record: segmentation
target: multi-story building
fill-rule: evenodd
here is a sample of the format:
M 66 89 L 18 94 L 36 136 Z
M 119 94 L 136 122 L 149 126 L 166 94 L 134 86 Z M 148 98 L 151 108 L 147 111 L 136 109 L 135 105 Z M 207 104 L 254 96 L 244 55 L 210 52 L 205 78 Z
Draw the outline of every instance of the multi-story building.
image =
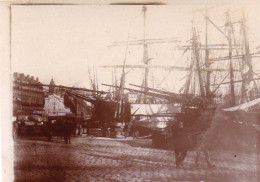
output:
M 26 115 L 39 114 L 43 113 L 44 101 L 44 94 L 43 87 L 41 86 L 37 86 L 37 84 L 41 84 L 43 83 L 39 82 L 38 77 L 34 80 L 34 76 L 26 75 L 22 73 L 18 73 L 16 71 L 13 75 L 13 116 Z

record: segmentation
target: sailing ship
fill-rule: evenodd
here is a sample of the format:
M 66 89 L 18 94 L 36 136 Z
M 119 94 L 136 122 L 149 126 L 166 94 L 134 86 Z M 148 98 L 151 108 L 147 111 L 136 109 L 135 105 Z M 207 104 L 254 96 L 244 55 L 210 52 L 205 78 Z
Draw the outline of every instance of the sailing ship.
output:
M 144 65 L 127 65 L 125 61 L 123 65 L 107 65 L 102 67 L 111 68 L 122 68 L 122 73 L 119 86 L 104 84 L 104 85 L 112 87 L 118 92 L 117 99 L 118 108 L 127 101 L 122 99 L 125 90 L 131 93 L 138 93 L 136 101 L 140 105 L 139 108 L 147 108 L 146 105 L 151 106 L 155 99 L 153 98 L 159 98 L 160 101 L 169 105 L 166 107 L 175 106 L 174 112 L 166 111 L 159 111 L 143 113 L 138 114 L 139 124 L 142 120 L 146 120 L 144 127 L 151 129 L 155 122 L 150 119 L 156 115 L 160 115 L 164 117 L 169 117 L 163 122 L 176 120 L 175 116 L 181 113 L 184 120 L 194 120 L 199 117 L 201 113 L 210 110 L 214 113 L 218 107 L 222 107 L 226 111 L 232 111 L 238 108 L 249 108 L 259 114 L 259 91 L 258 84 L 259 76 L 253 71 L 252 59 L 259 57 L 259 53 L 250 53 L 249 46 L 248 34 L 245 15 L 238 21 L 232 23 L 230 12 L 226 11 L 226 21 L 224 25 L 224 30 L 218 27 L 208 15 L 207 9 L 199 11 L 205 19 L 205 44 L 201 44 L 199 32 L 193 22 L 192 33 L 189 45 L 178 46 L 177 48 L 190 53 L 189 67 L 171 66 L 151 65 L 148 56 L 148 45 L 151 43 L 160 43 L 166 41 L 161 39 L 148 39 L 144 36 L 143 40 L 123 42 L 116 42 L 117 46 L 141 45 L 144 47 L 143 58 Z M 186 82 L 181 90 L 177 93 L 149 87 L 148 82 L 148 78 L 150 71 L 155 68 L 159 69 L 161 68 L 170 70 L 187 71 Z M 127 68 L 136 69 L 144 68 L 144 78 L 143 85 L 129 84 L 140 89 L 125 88 L 125 71 Z M 225 42 L 217 44 L 208 44 L 208 28 L 209 24 L 213 25 L 216 31 L 220 32 L 224 38 Z M 137 118 L 137 110 L 131 110 L 132 121 Z M 145 31 L 145 21 L 147 8 L 144 6 L 142 11 L 144 16 L 144 33 Z M 235 28 L 240 27 L 240 31 L 239 38 L 235 33 Z M 219 53 L 224 56 L 218 57 L 210 56 Z M 115 112 L 119 115 L 124 112 L 119 109 Z M 130 107 L 135 108 L 136 103 L 132 103 Z M 176 39 L 172 39 L 167 42 L 176 42 Z M 233 107 L 242 103 L 242 107 Z M 161 122 L 157 122 L 158 126 L 162 126 Z M 161 105 L 157 103 L 156 105 L 160 107 Z
M 179 45 L 180 41 L 176 38 L 158 39 L 146 38 L 146 19 L 147 7 L 143 6 L 142 10 L 143 14 L 143 38 L 138 40 L 122 42 L 115 42 L 113 46 L 143 46 L 143 64 L 137 65 L 128 65 L 125 58 L 122 65 L 107 65 L 103 67 L 123 70 L 119 81 L 116 77 L 116 72 L 112 77 L 114 81 L 114 85 L 102 84 L 112 88 L 113 91 L 106 93 L 98 90 L 97 81 L 92 81 L 93 90 L 89 89 L 71 88 L 63 86 L 58 86 L 71 97 L 85 100 L 93 104 L 91 122 L 99 121 L 103 128 L 112 128 L 112 130 L 120 126 L 127 126 L 131 119 L 144 128 L 148 128 L 150 133 L 153 131 L 163 131 L 167 128 L 168 124 L 176 122 L 176 115 L 181 115 L 185 118 L 190 118 L 199 117 L 199 113 L 208 109 L 214 111 L 219 107 L 223 107 L 225 111 L 235 111 L 245 107 L 259 114 L 259 94 L 258 81 L 260 77 L 254 72 L 252 59 L 259 57 L 259 52 L 254 53 L 250 52 L 249 47 L 248 32 L 246 23 L 246 19 L 243 15 L 240 20 L 235 22 L 237 27 L 231 20 L 231 16 L 229 12 L 226 13 L 226 21 L 224 25 L 225 29 L 223 30 L 216 25 L 212 19 L 208 16 L 207 9 L 198 11 L 205 19 L 205 44 L 202 44 L 200 40 L 201 36 L 194 22 L 191 37 L 188 45 Z M 151 60 L 148 56 L 149 44 L 178 43 L 176 48 L 185 53 L 189 54 L 188 67 L 176 66 L 151 65 Z M 153 88 L 149 82 L 153 69 L 161 69 L 173 71 L 182 71 L 187 72 L 185 83 L 179 93 L 157 88 Z M 126 69 L 140 69 L 144 71 L 144 76 L 142 85 L 130 84 L 133 88 L 127 88 L 125 84 L 127 75 Z M 208 42 L 209 36 L 207 31 L 210 24 L 225 38 L 225 43 L 211 44 Z M 239 36 L 235 35 L 235 29 L 239 26 L 241 33 Z M 89 95 L 80 93 L 76 89 L 93 93 Z M 130 103 L 128 95 L 135 95 L 135 99 Z M 223 57 L 215 56 L 220 52 Z

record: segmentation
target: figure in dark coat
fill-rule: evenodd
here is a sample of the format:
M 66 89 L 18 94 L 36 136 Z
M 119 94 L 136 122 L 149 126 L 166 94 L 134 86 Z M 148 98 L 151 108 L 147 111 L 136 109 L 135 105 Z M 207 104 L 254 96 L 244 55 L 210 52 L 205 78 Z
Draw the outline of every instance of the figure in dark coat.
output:
M 65 127 L 63 127 L 64 135 L 64 139 L 66 144 L 70 144 L 71 142 L 70 141 L 71 135 L 72 127 L 70 123 L 70 121 L 66 120 L 65 121 L 63 126 Z
M 189 142 L 187 134 L 184 129 L 183 122 L 179 121 L 173 126 L 172 131 L 173 143 L 174 147 L 175 155 L 176 166 L 179 167 L 183 162 L 187 154 L 188 149 L 189 145 Z
M 47 131 L 46 132 L 48 141 L 51 141 L 52 137 L 53 130 L 52 121 L 47 121 L 46 129 Z

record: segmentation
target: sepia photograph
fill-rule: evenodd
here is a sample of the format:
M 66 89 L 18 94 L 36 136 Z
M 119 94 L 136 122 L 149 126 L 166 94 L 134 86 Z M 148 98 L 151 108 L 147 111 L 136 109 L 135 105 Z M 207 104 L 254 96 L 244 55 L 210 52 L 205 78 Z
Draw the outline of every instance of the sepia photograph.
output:
M 1 123 L 2 173 L 4 181 L 25 182 L 99 182 L 103 181 L 148 182 L 194 181 L 207 182 L 256 182 L 260 180 L 260 14 L 260 5 L 255 1 L 197 1 L 176 1 L 169 2 L 163 1 L 140 2 L 112 1 L 99 3 L 84 1 L 75 3 L 62 1 L 14 3 L 0 4 L 0 12 L 7 17 L 5 23 L 0 21 L 1 32 L 5 31 L 0 38 L 0 52 L 3 60 L 7 58 L 1 69 L 6 74 L 1 79 Z

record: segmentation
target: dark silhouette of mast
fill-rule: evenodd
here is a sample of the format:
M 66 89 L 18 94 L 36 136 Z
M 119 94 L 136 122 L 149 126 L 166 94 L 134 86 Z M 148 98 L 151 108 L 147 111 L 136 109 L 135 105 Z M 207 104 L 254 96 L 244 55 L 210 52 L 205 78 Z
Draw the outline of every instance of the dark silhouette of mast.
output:
M 241 27 L 243 35 L 243 40 L 242 55 L 243 53 L 242 60 L 242 70 L 246 70 L 246 72 L 244 73 L 242 73 L 242 85 L 241 89 L 242 101 L 243 102 L 247 101 L 253 98 L 249 98 L 251 94 L 247 94 L 246 86 L 248 86 L 253 79 L 252 63 L 251 58 L 251 54 L 250 56 L 248 37 L 247 32 L 246 21 L 245 16 L 243 11 L 243 15 L 241 21 Z M 246 69 L 247 68 L 249 69 Z
M 204 11 L 206 11 L 205 22 L 205 63 L 206 69 L 209 69 L 210 65 L 209 60 L 209 56 L 208 41 L 208 24 L 207 13 L 207 9 Z M 209 70 L 208 70 L 206 74 L 206 97 L 209 98 L 210 96 L 210 74 L 211 74 Z
M 228 10 L 226 13 L 226 26 L 228 33 L 229 52 L 229 60 L 230 76 L 230 88 L 231 100 L 231 104 L 234 105 L 235 105 L 235 99 L 234 82 L 234 75 L 233 71 L 232 54 L 232 36 L 231 38 L 232 30 L 232 24 L 230 18 L 230 14 Z
M 195 59 L 197 71 L 199 82 L 200 93 L 201 97 L 205 97 L 204 86 L 202 77 L 201 72 L 200 57 L 199 50 L 200 52 L 199 47 L 198 37 L 195 27 L 193 23 L 193 34 L 192 41 L 193 53 L 195 57 Z
M 143 6 L 142 10 L 143 12 L 143 36 L 144 44 L 143 61 L 145 65 L 148 65 L 149 64 L 148 55 L 148 48 L 146 42 L 146 13 L 147 9 L 146 6 Z M 144 83 L 144 91 L 147 92 L 148 82 L 149 68 L 147 67 L 145 68 Z M 143 100 L 144 98 L 144 103 L 146 103 L 146 95 L 144 95 Z

